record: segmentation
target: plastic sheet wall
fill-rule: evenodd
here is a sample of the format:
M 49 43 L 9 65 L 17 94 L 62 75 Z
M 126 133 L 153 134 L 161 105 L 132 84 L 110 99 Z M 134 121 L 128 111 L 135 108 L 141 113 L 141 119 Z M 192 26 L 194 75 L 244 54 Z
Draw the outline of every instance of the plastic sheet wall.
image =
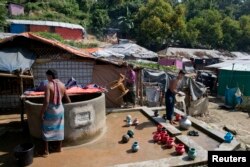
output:
M 221 70 L 219 71 L 218 84 L 219 84 L 218 91 L 218 95 L 223 96 L 225 96 L 225 91 L 227 87 L 232 88 L 239 87 L 244 96 L 250 96 L 250 83 L 249 85 L 250 77 L 250 71 L 239 71 L 225 70 Z

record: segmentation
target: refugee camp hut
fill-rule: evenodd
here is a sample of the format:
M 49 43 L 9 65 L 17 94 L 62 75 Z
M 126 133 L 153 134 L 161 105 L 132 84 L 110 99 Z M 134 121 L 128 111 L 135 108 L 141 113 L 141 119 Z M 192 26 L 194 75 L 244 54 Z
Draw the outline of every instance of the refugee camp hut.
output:
M 250 77 L 250 61 L 239 60 L 236 60 L 232 61 L 228 61 L 223 63 L 215 64 L 207 67 L 214 68 L 218 68 L 219 73 L 218 76 L 218 95 L 220 96 L 224 96 L 227 88 L 239 88 L 241 92 L 242 92 L 244 96 L 250 96 L 250 83 L 249 85 Z
M 143 82 L 144 86 L 143 89 L 146 95 L 147 103 L 147 105 L 151 106 L 157 104 L 162 104 L 164 101 L 164 95 L 165 91 L 169 88 L 169 81 L 171 80 L 178 75 L 178 72 L 162 71 L 158 70 L 146 69 L 145 68 L 141 71 L 143 71 Z M 206 93 L 207 89 L 206 89 L 205 85 L 202 84 L 197 82 L 193 79 L 187 76 L 186 75 L 178 87 L 186 94 L 185 101 L 186 106 L 182 106 L 178 109 L 182 109 L 185 107 L 185 111 L 190 115 L 201 115 L 207 113 L 208 105 L 208 97 L 206 97 Z M 159 90 L 157 86 L 161 86 Z M 179 108 L 178 104 L 176 107 Z M 158 85 L 155 84 L 157 83 Z
M 93 53 L 94 56 L 97 57 L 102 57 L 108 59 L 112 59 L 129 60 L 136 60 L 141 59 L 145 60 L 158 61 L 158 54 L 152 51 L 146 49 L 134 43 L 120 43 L 122 44 L 117 44 L 104 48 L 101 50 Z
M 182 60 L 184 58 L 191 61 L 191 63 L 195 69 L 200 70 L 204 69 L 205 66 L 221 62 L 221 60 L 222 62 L 225 58 L 233 56 L 230 54 L 225 52 L 221 52 L 216 50 L 194 49 L 182 48 L 176 48 L 170 47 L 168 48 L 163 50 L 157 53 L 161 55 L 160 56 L 162 60 L 163 64 L 169 61 L 169 59 L 172 60 L 178 60 L 178 61 Z M 190 61 L 187 66 L 187 68 L 190 67 Z M 178 64 L 180 64 L 182 63 L 178 62 Z M 184 67 L 182 68 L 185 68 L 185 65 L 183 65 Z M 180 67 L 182 66 L 180 65 L 179 65 Z M 183 63 L 182 64 L 186 64 L 184 63 Z
M 95 58 L 88 54 L 76 49 L 53 40 L 46 39 L 36 35 L 29 33 L 24 33 L 3 39 L 0 43 L 0 53 L 1 86 L 0 97 L 1 101 L 0 104 L 1 108 L 8 107 L 17 107 L 19 104 L 19 96 L 28 88 L 34 87 L 34 85 L 39 85 L 40 82 L 46 79 L 45 73 L 48 68 L 53 68 L 57 70 L 59 74 L 61 80 L 65 83 L 73 76 L 80 84 L 87 84 L 92 82 L 92 72 Z
M 217 78 L 216 74 L 212 71 L 208 70 L 198 70 L 197 72 L 196 81 L 201 83 L 205 85 L 208 89 L 208 93 L 214 93 L 212 94 L 216 93 L 217 89 Z
M 26 90 L 40 84 L 40 82 L 46 79 L 45 71 L 49 68 L 57 69 L 60 80 L 65 83 L 73 77 L 77 82 L 77 84 L 84 86 L 90 84 L 98 84 L 96 85 L 109 89 L 105 94 L 107 107 L 116 107 L 120 106 L 122 102 L 122 98 L 117 99 L 121 94 L 119 89 L 109 90 L 110 83 L 119 79 L 120 73 L 125 74 L 127 68 L 123 65 L 123 61 L 119 62 L 115 62 L 103 59 L 98 59 L 83 51 L 61 43 L 57 41 L 46 39 L 31 33 L 23 33 L 5 39 L 0 42 L 0 67 L 1 71 L 0 76 L 1 76 L 0 91 L 0 108 L 14 108 L 20 106 L 20 95 Z
M 191 60 L 184 58 L 179 58 L 173 57 L 161 56 L 160 54 L 159 59 L 159 64 L 161 65 L 170 66 L 174 66 L 178 69 L 181 69 L 186 71 L 187 72 L 194 72 L 193 64 Z
M 10 25 L 9 30 L 10 28 L 10 33 L 15 33 L 34 32 L 47 32 L 56 33 L 63 37 L 64 39 L 75 40 L 82 40 L 86 34 L 85 30 L 82 26 L 75 24 L 59 22 L 49 21 L 45 21 L 25 20 L 18 20 L 10 19 L 6 21 L 10 23 Z
M 110 61 L 104 59 L 103 58 L 102 62 L 96 63 L 93 68 L 93 71 L 92 82 L 105 88 L 108 90 L 105 94 L 106 102 L 106 107 L 109 108 L 114 108 L 121 107 L 122 103 L 123 103 L 123 99 L 121 95 L 121 91 L 117 88 L 111 90 L 112 83 L 119 80 L 121 74 L 125 75 L 127 70 L 127 68 L 123 61 L 111 61 L 113 63 L 110 63 Z M 136 81 L 137 82 L 139 81 L 138 78 L 140 76 L 136 75 L 137 76 Z M 137 89 L 138 89 L 137 85 L 136 88 Z M 104 62 L 107 61 L 107 63 Z

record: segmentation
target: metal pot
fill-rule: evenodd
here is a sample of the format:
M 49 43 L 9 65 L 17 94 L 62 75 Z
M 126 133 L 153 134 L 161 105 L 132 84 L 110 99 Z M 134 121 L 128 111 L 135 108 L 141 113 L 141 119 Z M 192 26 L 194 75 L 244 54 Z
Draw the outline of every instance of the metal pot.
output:
M 187 116 L 185 116 L 178 122 L 180 123 L 180 127 L 181 129 L 185 129 L 186 130 L 190 128 L 192 124 L 190 120 L 189 120 Z

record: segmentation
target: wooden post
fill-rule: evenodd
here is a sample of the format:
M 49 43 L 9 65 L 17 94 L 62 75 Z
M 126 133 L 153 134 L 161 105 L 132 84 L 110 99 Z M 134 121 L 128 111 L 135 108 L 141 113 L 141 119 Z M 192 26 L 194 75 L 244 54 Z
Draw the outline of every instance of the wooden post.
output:
M 20 77 L 20 95 L 24 94 L 23 93 L 23 79 L 24 78 Z
M 21 119 L 21 123 L 24 130 L 24 103 L 23 99 L 20 98 L 21 102 L 21 111 L 20 115 Z M 20 81 L 20 97 L 23 93 L 23 79 L 20 75 L 19 77 Z
M 139 72 L 141 71 L 137 71 L 136 74 L 136 97 L 138 100 L 139 94 L 139 80 L 140 82 L 139 77 L 140 79 Z
M 143 73 L 142 75 L 143 71 L 141 68 L 140 73 L 140 104 L 142 107 L 143 103 L 143 77 L 142 79 L 143 75 Z

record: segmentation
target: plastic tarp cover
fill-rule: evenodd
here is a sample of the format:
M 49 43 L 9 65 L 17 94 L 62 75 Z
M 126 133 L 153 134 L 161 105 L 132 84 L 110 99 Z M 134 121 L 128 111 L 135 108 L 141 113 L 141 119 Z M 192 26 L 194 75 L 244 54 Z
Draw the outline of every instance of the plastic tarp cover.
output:
M 147 86 L 149 87 L 146 87 L 146 96 L 148 101 L 151 102 L 158 102 L 159 101 L 160 93 L 160 88 L 156 86 L 151 87 Z
M 124 58 L 126 59 L 127 57 L 128 59 L 131 57 L 141 59 L 149 59 L 156 58 L 158 57 L 157 53 L 151 51 L 136 44 L 132 43 L 126 43 L 122 44 L 119 44 L 113 45 L 96 52 L 92 53 L 95 57 L 103 57 L 107 58 L 111 57 Z
M 226 88 L 225 93 L 225 103 L 226 105 L 234 108 L 237 105 L 242 103 L 242 99 L 241 95 L 237 95 L 237 92 L 240 91 L 239 88 Z
M 201 98 L 195 101 L 191 101 L 190 106 L 188 109 L 189 114 L 188 112 L 188 114 L 192 116 L 202 116 L 204 114 L 208 114 L 209 111 L 208 110 L 209 101 L 207 97 L 203 98 Z
M 23 48 L 5 48 L 0 50 L 0 71 L 12 72 L 16 70 L 20 70 L 20 68 L 22 72 L 28 69 L 30 69 L 35 60 L 36 57 L 35 54 L 28 50 Z
M 194 80 L 190 78 L 186 78 L 186 80 L 188 87 L 189 87 L 191 96 L 193 101 L 197 100 L 201 97 L 203 96 L 203 95 L 206 91 L 207 90 L 205 86 L 199 83 L 194 81 Z
M 166 73 L 164 71 L 148 70 L 144 69 L 143 74 L 144 74 L 143 81 L 146 82 L 156 82 L 161 83 L 161 89 L 164 89 L 165 87 L 165 91 L 168 89 L 169 85 L 169 81 L 176 77 L 172 74 Z M 203 95 L 206 91 L 206 87 L 204 85 L 194 81 L 193 79 L 186 77 L 184 77 L 184 78 L 180 84 L 179 87 L 180 89 L 184 87 L 188 87 L 190 90 L 191 96 L 193 101 L 197 100 L 198 99 L 203 96 Z
M 143 82 L 155 82 L 160 83 L 161 89 L 162 91 L 166 91 L 166 87 L 168 87 L 169 80 L 171 80 L 168 78 L 172 76 L 170 76 L 163 71 L 149 70 L 145 70 L 147 69 L 143 70 Z

